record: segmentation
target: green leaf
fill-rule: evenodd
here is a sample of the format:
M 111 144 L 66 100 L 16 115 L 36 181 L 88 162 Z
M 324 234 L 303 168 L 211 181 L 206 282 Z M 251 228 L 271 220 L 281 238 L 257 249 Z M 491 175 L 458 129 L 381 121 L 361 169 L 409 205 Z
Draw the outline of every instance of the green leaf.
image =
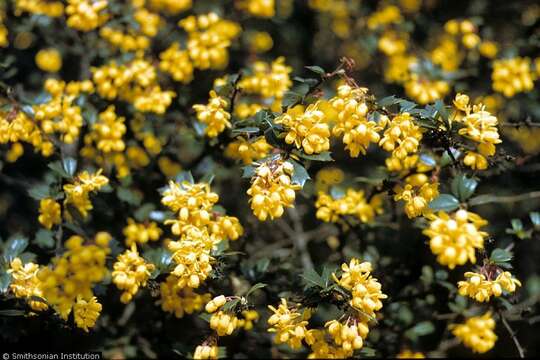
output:
M 8 289 L 11 282 L 11 275 L 5 271 L 1 271 L 3 272 L 0 272 L 0 294 L 5 293 L 6 293 Z
M 531 212 L 529 215 L 531 221 L 534 227 L 536 228 L 540 227 L 540 213 L 538 212 Z
M 448 155 L 448 151 L 445 151 L 441 157 L 440 164 L 441 167 L 444 167 L 453 163 L 453 161 L 449 154 Z M 451 152 L 455 159 L 457 159 L 460 157 L 461 153 L 460 151 L 454 148 L 450 148 L 450 152 Z
M 436 109 L 438 114 L 446 121 L 448 120 L 449 116 L 448 110 L 443 101 L 439 99 L 434 103 L 434 108 Z
M 214 178 L 215 178 L 215 174 L 211 173 L 206 173 L 200 180 L 200 182 L 211 184 L 212 183 Z
M 459 206 L 459 200 L 453 196 L 449 194 L 440 194 L 438 197 L 429 203 L 429 207 L 433 210 L 438 211 L 440 210 L 448 212 L 452 211 L 458 208 Z
M 249 165 L 244 167 L 243 166 L 242 178 L 252 178 L 255 174 L 255 167 L 251 165 Z
M 405 336 L 411 339 L 415 339 L 422 336 L 428 335 L 434 332 L 435 328 L 432 322 L 428 321 L 422 321 L 424 322 L 420 322 L 410 329 L 405 332 Z
M 504 249 L 496 248 L 491 253 L 490 257 L 490 261 L 496 264 L 500 264 L 508 262 L 512 260 L 513 256 L 513 254 L 509 251 Z
M 63 169 L 71 178 L 75 174 L 77 166 L 77 162 L 76 159 L 69 157 L 65 157 L 67 158 L 64 158 L 62 163 L 63 167 Z
M 119 187 L 116 192 L 119 199 L 131 205 L 138 206 L 141 204 L 143 196 L 138 192 L 128 188 L 123 187 Z
M 322 152 L 318 154 L 313 154 L 309 155 L 299 151 L 293 151 L 293 153 L 304 159 L 308 160 L 319 161 L 327 162 L 330 161 L 334 161 L 331 156 L 331 152 L 327 151 Z
M 192 171 L 182 171 L 175 177 L 175 181 L 178 183 L 181 183 L 185 181 L 189 182 L 190 184 L 194 184 L 195 182 L 195 181 L 191 172 Z
M 28 240 L 26 237 L 17 234 L 12 236 L 4 245 L 4 250 L 3 255 L 5 262 L 9 264 L 14 259 L 20 255 L 24 251 L 28 245 Z
M 260 129 L 257 127 L 243 127 L 241 128 L 237 128 L 232 130 L 232 133 L 235 134 L 254 134 L 259 133 Z
M 135 211 L 134 214 L 135 219 L 140 222 L 144 221 L 148 219 L 151 212 L 155 210 L 155 205 L 151 203 L 148 203 L 144 204 Z
M 307 288 L 313 287 L 317 287 L 326 288 L 326 283 L 324 279 L 313 269 L 306 269 L 301 276 L 302 277 Z
M 282 101 L 282 106 L 288 108 L 301 102 L 303 95 L 293 91 L 286 91 L 284 95 Z
M 40 229 L 36 234 L 34 242 L 40 247 L 46 249 L 50 249 L 54 247 L 55 242 L 53 237 L 53 233 L 49 230 L 45 229 Z
M 240 303 L 240 299 L 233 299 L 235 300 L 228 301 L 223 305 L 222 310 L 225 312 L 235 312 L 235 309 L 238 305 Z
M 48 167 L 54 172 L 58 175 L 64 178 L 68 178 L 68 179 L 72 177 L 69 173 L 66 172 L 62 164 L 58 161 L 54 161 L 54 162 L 48 164 Z
M 48 185 L 44 184 L 39 184 L 32 186 L 32 188 L 28 190 L 28 194 L 34 199 L 39 200 L 49 197 L 50 197 L 50 189 Z
M 255 291 L 259 289 L 261 289 L 267 286 L 267 284 L 262 283 L 258 283 L 254 285 L 248 290 L 248 291 L 245 296 L 246 298 Z
M 159 274 L 168 272 L 170 267 L 172 263 L 172 255 L 167 249 L 163 248 L 154 248 L 156 249 L 151 249 L 144 252 L 142 256 L 146 261 L 155 265 L 155 268 L 151 275 L 151 279 L 155 279 Z
M 310 179 L 310 177 L 308 173 L 304 167 L 299 163 L 295 161 L 290 160 L 293 165 L 294 171 L 293 169 L 293 174 L 291 180 L 293 184 L 297 184 L 303 187 L 306 181 Z
M 0 316 L 23 316 L 26 314 L 25 311 L 21 310 L 13 309 L 7 309 L 3 310 L 0 310 Z
M 325 75 L 326 72 L 325 71 L 322 67 L 318 66 L 305 66 L 305 68 L 317 74 L 321 75 Z
M 416 103 L 406 100 L 402 99 L 401 98 L 399 102 L 400 112 L 408 112 L 414 109 L 417 105 Z
M 454 178 L 451 184 L 452 193 L 462 201 L 465 201 L 473 195 L 476 188 L 478 184 L 477 181 L 471 178 L 467 178 L 465 174 L 460 174 Z
M 385 97 L 378 102 L 379 106 L 383 107 L 387 107 L 398 103 L 400 99 L 393 95 Z

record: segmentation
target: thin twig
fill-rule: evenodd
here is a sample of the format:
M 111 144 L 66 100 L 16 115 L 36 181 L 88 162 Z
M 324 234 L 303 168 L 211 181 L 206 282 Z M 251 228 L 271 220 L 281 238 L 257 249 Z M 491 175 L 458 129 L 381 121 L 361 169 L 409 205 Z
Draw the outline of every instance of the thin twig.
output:
M 540 198 L 540 191 L 536 191 L 517 195 L 505 196 L 479 196 L 470 200 L 468 205 L 473 206 L 486 204 L 493 203 L 510 203 L 523 201 L 538 198 Z
M 295 245 L 295 246 L 300 253 L 302 265 L 303 265 L 304 269 L 312 269 L 314 266 L 311 257 L 307 248 L 307 239 L 306 234 L 304 231 L 301 219 L 297 209 L 295 208 L 290 208 L 288 212 L 290 217 L 293 222 L 293 226 L 295 234 L 291 237 Z
M 499 309 L 499 315 L 503 323 L 510 335 L 518 351 L 520 358 L 524 358 L 525 356 L 525 351 L 521 345 L 515 334 L 514 330 L 513 330 L 501 311 Z

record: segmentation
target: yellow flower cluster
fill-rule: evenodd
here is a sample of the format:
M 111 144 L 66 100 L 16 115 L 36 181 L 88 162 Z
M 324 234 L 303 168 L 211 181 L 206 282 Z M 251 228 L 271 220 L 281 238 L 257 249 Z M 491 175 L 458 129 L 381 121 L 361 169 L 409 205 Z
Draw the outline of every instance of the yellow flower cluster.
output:
M 298 349 L 302 346 L 302 342 L 309 333 L 306 326 L 308 325 L 308 320 L 311 316 L 311 311 L 307 309 L 300 313 L 299 310 L 300 303 L 294 307 L 290 308 L 289 307 L 286 299 L 282 298 L 280 304 L 277 309 L 270 305 L 268 307 L 273 313 L 268 320 L 270 327 L 267 331 L 275 333 L 274 342 L 277 344 L 281 344 L 285 343 L 293 349 Z
M 327 192 L 330 186 L 335 185 L 341 183 L 344 179 L 344 171 L 337 167 L 325 167 L 317 172 L 315 179 L 315 187 L 317 191 L 322 192 Z
M 247 331 L 251 330 L 254 326 L 254 322 L 257 322 L 260 316 L 256 310 L 245 310 L 241 313 L 243 317 L 244 318 L 239 318 L 238 323 L 238 328 L 242 328 Z
M 210 191 L 210 187 L 208 183 L 191 184 L 187 182 L 179 183 L 170 182 L 169 188 L 163 192 L 162 203 L 176 213 L 178 218 L 166 220 L 165 224 L 172 224 L 172 232 L 180 237 L 179 241 L 169 241 L 167 246 L 173 254 L 172 258 L 176 265 L 172 273 L 178 277 L 178 285 L 179 289 L 186 287 L 197 288 L 208 276 L 212 270 L 211 263 L 214 259 L 210 254 L 215 245 L 224 240 L 237 240 L 243 233 L 243 229 L 237 218 L 223 215 L 212 210 L 219 199 L 218 195 Z
M 160 59 L 159 68 L 164 72 L 170 75 L 176 81 L 178 81 L 184 84 L 190 83 L 193 79 L 193 73 L 194 69 L 187 51 L 180 49 L 179 43 L 174 43 L 159 55 Z
M 534 87 L 534 81 L 537 79 L 531 67 L 531 60 L 528 58 L 515 57 L 515 58 L 495 60 L 493 64 L 492 81 L 492 88 L 506 97 L 510 98 L 519 93 L 532 91 Z
M 272 38 L 270 34 L 266 32 L 262 31 L 249 32 L 247 40 L 250 50 L 255 53 L 263 53 L 268 51 L 273 48 L 274 43 Z
M 5 14 L 1 9 L 0 12 L 0 47 L 6 47 L 9 45 L 8 34 L 8 30 L 4 23 Z
M 505 271 L 501 271 L 494 280 L 490 280 L 491 272 L 488 271 L 479 273 L 471 272 L 466 272 L 464 275 L 467 280 L 458 282 L 458 290 L 460 295 L 472 298 L 479 302 L 488 302 L 492 296 L 498 297 L 502 295 L 503 290 L 509 293 L 515 292 L 517 287 L 521 286 L 521 282 L 512 276 L 511 272 Z
M 451 215 L 441 211 L 436 214 L 427 215 L 430 220 L 429 228 L 424 230 L 423 233 L 430 238 L 430 247 L 432 252 L 437 255 L 437 259 L 440 264 L 445 265 L 452 269 L 457 265 L 463 265 L 468 261 L 474 264 L 476 260 L 475 250 L 484 248 L 484 240 L 488 235 L 487 233 L 479 230 L 483 226 L 487 225 L 487 221 L 483 219 L 477 214 L 462 209 Z
M 497 144 L 501 143 L 497 127 L 498 121 L 496 117 L 486 110 L 484 105 L 481 104 L 470 106 L 468 96 L 461 94 L 457 94 L 453 104 L 459 111 L 464 113 L 461 117 L 458 113 L 457 121 L 465 126 L 459 129 L 459 134 L 477 143 L 477 152 L 471 151 L 467 152 L 463 160 L 464 164 L 474 169 L 483 170 L 488 167 L 488 162 L 486 158 L 495 154 Z
M 87 32 L 95 29 L 107 21 L 108 17 L 104 10 L 108 7 L 108 0 L 67 0 L 68 5 L 65 9 L 65 12 L 68 17 L 67 22 L 68 26 L 78 30 Z
M 183 11 L 190 9 L 192 6 L 192 0 L 148 0 L 147 2 L 151 8 L 160 11 L 164 11 L 170 14 L 177 14 Z
M 126 118 L 117 116 L 114 105 L 109 105 L 105 111 L 99 114 L 99 120 L 92 125 L 93 130 L 89 135 L 96 144 L 98 149 L 104 153 L 117 152 L 122 152 L 125 148 L 125 144 L 122 138 L 126 131 L 126 127 L 124 123 L 125 119 Z
M 422 136 L 422 129 L 413 122 L 414 118 L 409 113 L 405 112 L 394 116 L 391 121 L 388 122 L 386 129 L 383 134 L 383 138 L 380 140 L 379 144 L 384 150 L 392 153 L 392 157 L 403 159 L 409 155 L 417 152 Z
M 284 125 L 286 133 L 285 142 L 288 144 L 294 144 L 299 149 L 303 149 L 306 154 L 317 154 L 329 150 L 330 146 L 330 132 L 328 124 L 325 121 L 325 115 L 319 108 L 319 101 L 308 106 L 305 110 L 299 105 L 289 109 L 286 112 L 275 119 L 275 123 Z
M 45 15 L 51 17 L 61 17 L 64 13 L 64 6 L 61 1 L 35 0 L 15 0 L 15 15 L 20 16 L 23 12 L 27 12 L 31 14 L 41 15 Z
M 368 201 L 365 197 L 363 191 L 357 191 L 353 189 L 347 189 L 345 193 L 342 197 L 335 199 L 330 195 L 320 191 L 315 205 L 317 209 L 316 216 L 319 219 L 326 222 L 337 222 L 340 216 L 350 215 L 354 216 L 364 223 L 372 222 L 376 215 L 383 213 L 381 196 L 374 196 Z
M 251 208 L 254 214 L 260 221 L 264 221 L 269 218 L 272 219 L 281 217 L 284 212 L 284 207 L 293 207 L 295 198 L 295 190 L 299 190 L 301 186 L 292 183 L 291 178 L 294 168 L 290 162 L 279 160 L 274 160 L 259 165 L 256 169 L 255 175 L 251 180 L 251 185 L 247 192 L 250 197 Z
M 270 64 L 262 61 L 256 61 L 253 65 L 253 74 L 243 77 L 237 86 L 246 94 L 257 94 L 261 96 L 265 99 L 269 99 L 273 98 L 280 102 L 286 91 L 292 86 L 292 80 L 290 79 L 291 67 L 286 65 L 284 57 L 279 57 Z
M 207 312 L 212 314 L 210 321 L 210 327 L 217 332 L 218 336 L 222 336 L 231 335 L 238 326 L 238 319 L 235 314 L 231 313 L 221 310 L 228 300 L 223 294 L 214 298 L 206 304 L 205 309 Z
M 141 34 L 137 34 L 132 32 L 133 31 L 124 32 L 121 30 L 113 28 L 114 27 L 104 26 L 99 30 L 100 37 L 107 41 L 113 48 L 118 48 L 122 52 L 135 52 L 138 54 L 142 55 L 142 52 L 150 46 L 150 42 L 149 38 Z
M 193 359 L 198 359 L 202 360 L 209 359 L 218 359 L 218 348 L 216 344 L 212 345 L 204 344 L 196 347 L 193 357 Z
M 231 123 L 229 122 L 231 115 L 226 109 L 227 105 L 227 101 L 223 98 L 217 95 L 215 91 L 211 90 L 210 93 L 210 98 L 207 105 L 197 104 L 192 106 L 196 113 L 197 119 L 202 123 L 206 125 L 205 134 L 209 137 L 216 137 L 226 129 L 231 127 Z
M 10 267 L 7 271 L 11 276 L 10 290 L 12 291 L 17 298 L 25 298 L 32 309 L 36 311 L 46 310 L 48 307 L 46 303 L 41 301 L 30 299 L 33 297 L 43 298 L 42 284 L 40 280 L 37 276 L 39 269 L 39 265 L 31 262 L 24 264 L 20 258 L 15 258 L 10 262 Z
M 494 331 L 495 327 L 495 321 L 492 317 L 490 312 L 483 314 L 485 315 L 468 318 L 464 324 L 455 324 L 451 325 L 452 333 L 466 346 L 471 349 L 476 353 L 484 353 L 492 349 L 495 344 L 497 337 Z
M 45 198 L 40 200 L 40 204 L 38 220 L 45 228 L 50 229 L 55 225 L 61 224 L 61 208 L 60 204 L 55 201 L 54 199 L 50 198 Z
M 242 160 L 243 164 L 250 165 L 255 161 L 263 158 L 267 156 L 272 148 L 272 146 L 268 143 L 264 137 L 260 137 L 255 140 L 251 141 L 242 137 L 238 137 L 232 142 L 228 144 L 225 153 L 226 156 L 235 159 Z
M 187 50 L 194 67 L 201 70 L 212 69 L 223 69 L 228 63 L 228 49 L 231 44 L 231 40 L 238 36 L 241 30 L 240 26 L 233 22 L 221 19 L 215 12 L 197 16 L 190 16 L 182 20 L 178 23 L 188 34 Z
M 443 80 L 432 80 L 420 74 L 412 73 L 404 85 L 406 94 L 417 101 L 421 104 L 426 104 L 431 103 L 438 99 L 442 99 L 450 91 L 450 87 L 449 83 Z
M 83 299 L 81 296 L 78 296 L 75 305 L 73 306 L 74 318 L 77 327 L 81 328 L 88 333 L 89 329 L 95 326 L 96 321 L 99 316 L 102 309 L 102 305 L 98 302 L 96 297 L 92 296 L 88 301 Z
M 122 303 L 129 303 L 132 299 L 134 295 L 138 292 L 139 288 L 145 286 L 151 274 L 155 267 L 154 265 L 145 261 L 139 254 L 137 248 L 136 243 L 133 243 L 130 249 L 119 255 L 113 266 L 112 279 L 114 284 L 123 292 L 120 299 Z
M 125 237 L 126 246 L 130 247 L 134 244 L 138 244 L 142 245 L 147 243 L 149 241 L 157 241 L 161 237 L 162 231 L 155 222 L 143 223 L 136 223 L 132 218 L 128 218 L 128 225 L 123 229 L 123 233 Z
M 172 91 L 163 91 L 157 81 L 157 77 L 156 70 L 149 61 L 142 59 L 135 59 L 129 63 L 120 65 L 117 64 L 113 61 L 98 68 L 93 68 L 93 81 L 100 96 L 108 100 L 112 100 L 118 98 L 133 104 L 136 110 L 143 112 L 152 112 L 158 114 L 164 114 L 167 108 L 171 104 L 172 98 L 177 95 Z
M 237 0 L 236 3 L 239 8 L 256 17 L 266 18 L 270 18 L 275 16 L 275 0 Z
M 43 156 L 51 156 L 54 150 L 54 146 L 52 142 L 48 140 L 46 136 L 42 131 L 37 123 L 31 119 L 22 111 L 5 113 L 0 110 L 0 144 L 5 144 L 11 142 L 15 146 L 20 141 L 28 143 L 34 147 L 36 151 L 40 151 Z
M 379 27 L 387 26 L 393 24 L 400 24 L 403 20 L 400 9 L 396 6 L 392 5 L 388 5 L 370 15 L 367 21 L 367 25 L 369 29 L 375 29 Z
M 66 197 L 64 201 L 64 206 L 73 205 L 83 217 L 87 217 L 89 212 L 93 207 L 89 197 L 89 194 L 99 189 L 108 184 L 109 180 L 105 176 L 101 175 L 102 170 L 101 169 L 92 174 L 86 171 L 79 173 L 75 179 L 73 184 L 68 184 L 64 185 L 63 190 L 65 191 Z
M 53 267 L 42 267 L 37 275 L 42 285 L 43 297 L 65 321 L 76 304 L 82 300 L 90 303 L 94 295 L 92 291 L 93 286 L 102 281 L 108 272 L 106 265 L 106 256 L 110 252 L 109 243 L 111 236 L 107 233 L 102 232 L 95 235 L 95 244 L 83 245 L 84 239 L 79 236 L 72 236 L 65 243 L 66 250 L 61 257 L 53 258 Z M 88 322 L 83 320 L 79 323 L 88 327 Z M 78 314 L 84 315 L 84 311 Z
M 202 309 L 207 302 L 211 300 L 211 296 L 209 293 L 201 294 L 196 293 L 190 287 L 179 288 L 178 284 L 179 282 L 177 277 L 173 275 L 169 275 L 160 285 L 161 300 L 160 301 L 162 310 L 166 312 L 173 313 L 177 318 L 181 318 L 186 314 L 191 314 Z
M 341 347 L 347 358 L 352 356 L 354 351 L 363 348 L 363 340 L 367 337 L 369 330 L 367 322 L 349 318 L 344 324 L 336 320 L 331 320 L 324 325 L 328 328 L 328 332 L 331 336 L 335 344 Z
M 429 178 L 424 173 L 418 173 L 408 176 L 405 180 L 405 186 L 396 186 L 394 189 L 394 200 L 397 201 L 401 200 L 405 202 L 404 210 L 409 218 L 413 218 L 424 215 L 429 215 L 431 211 L 428 206 L 429 202 L 436 198 L 439 194 L 439 186 L 438 182 L 429 183 Z M 410 160 L 414 161 L 413 157 L 408 157 L 403 160 Z M 410 164 L 405 164 L 403 165 L 407 166 Z M 392 162 L 390 165 L 394 165 Z
M 57 72 L 61 69 L 62 65 L 62 58 L 58 50 L 52 48 L 49 49 L 45 49 L 41 50 L 36 54 L 35 61 L 37 65 L 41 70 L 53 73 Z
M 398 354 L 397 354 L 396 358 L 410 359 L 419 358 L 425 358 L 425 356 L 424 354 L 420 352 L 416 352 L 409 349 L 404 349 Z
M 477 29 L 473 22 L 467 19 L 461 20 L 457 20 L 453 19 L 445 23 L 444 28 L 447 34 L 459 37 L 461 37 L 461 42 L 466 48 L 471 49 L 479 45 L 481 41 L 480 37 L 477 34 Z
M 74 103 L 81 92 L 88 93 L 92 93 L 94 90 L 93 84 L 89 81 L 64 83 L 66 82 L 53 79 L 48 79 L 45 83 L 44 89 L 51 95 L 50 100 L 42 104 L 34 105 L 35 119 L 39 122 L 44 133 L 49 134 L 56 132 L 60 133 L 62 141 L 69 144 L 73 143 L 78 139 L 83 122 L 83 118 L 81 112 L 81 108 Z
M 382 129 L 376 122 L 367 120 L 368 107 L 364 99 L 368 89 L 358 88 L 353 88 L 348 85 L 343 85 L 338 88 L 336 96 L 330 100 L 330 104 L 338 113 L 338 119 L 336 124 L 331 131 L 334 136 L 344 135 L 342 140 L 350 154 L 351 157 L 358 157 L 361 152 L 365 156 L 369 143 L 377 143 L 381 140 L 379 133 Z
M 308 356 L 308 359 L 343 359 L 351 357 L 353 351 L 345 351 L 343 346 L 335 346 L 329 342 L 326 338 L 326 332 L 322 330 L 316 329 L 310 329 L 306 337 L 306 343 L 311 347 L 311 352 Z
M 381 309 L 383 305 L 381 299 L 387 298 L 387 295 L 383 294 L 381 290 L 381 285 L 377 280 L 371 276 L 372 266 L 370 262 L 360 262 L 358 259 L 352 258 L 349 264 L 344 263 L 341 267 L 342 272 L 339 278 L 334 274 L 332 275 L 335 282 L 345 289 L 351 292 L 352 298 L 349 303 L 351 307 L 359 311 L 359 315 L 362 320 L 370 320 L 375 318 L 375 312 Z

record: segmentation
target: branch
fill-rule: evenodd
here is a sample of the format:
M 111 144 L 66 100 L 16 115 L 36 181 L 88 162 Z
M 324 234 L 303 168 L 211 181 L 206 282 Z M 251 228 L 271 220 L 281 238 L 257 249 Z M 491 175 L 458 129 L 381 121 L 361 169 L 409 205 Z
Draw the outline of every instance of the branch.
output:
M 515 334 L 514 330 L 513 330 L 501 311 L 499 309 L 499 315 L 503 323 L 510 335 L 518 351 L 520 359 L 525 357 L 525 350 L 521 345 Z
M 510 203 L 523 201 L 538 198 L 540 198 L 540 191 L 536 191 L 517 195 L 505 196 L 486 195 L 473 198 L 469 201 L 469 205 L 472 206 L 487 204 L 492 203 Z

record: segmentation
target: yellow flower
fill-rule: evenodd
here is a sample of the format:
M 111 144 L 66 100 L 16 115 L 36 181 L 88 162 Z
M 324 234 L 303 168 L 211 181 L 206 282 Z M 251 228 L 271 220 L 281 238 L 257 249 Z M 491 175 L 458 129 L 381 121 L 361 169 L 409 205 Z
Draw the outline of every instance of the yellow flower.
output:
M 219 295 L 221 296 L 216 297 L 206 304 L 205 309 L 208 313 L 212 313 L 210 320 L 210 328 L 217 332 L 218 336 L 222 336 L 231 335 L 238 326 L 239 320 L 233 313 L 227 312 L 222 310 L 223 305 L 225 305 L 228 300 L 224 295 Z
M 44 49 L 39 51 L 36 55 L 35 60 L 37 65 L 40 69 L 45 71 L 54 73 L 59 71 L 62 67 L 62 59 L 59 51 L 53 48 L 48 49 Z
M 264 18 L 270 18 L 275 16 L 275 0 L 237 0 L 238 7 L 241 9 L 254 16 Z
M 363 340 L 367 337 L 369 330 L 367 323 L 367 320 L 361 320 L 353 318 L 347 320 L 345 324 L 335 320 L 328 321 L 325 325 L 335 344 L 341 347 L 345 353 L 350 354 L 349 358 L 354 351 L 362 348 L 364 344 Z
M 493 90 L 502 93 L 505 97 L 510 98 L 518 93 L 531 91 L 534 87 L 534 81 L 536 77 L 531 68 L 531 62 L 530 58 L 515 57 L 515 58 L 497 60 L 493 62 L 492 83 Z
M 284 114 L 275 119 L 275 123 L 284 125 L 286 133 L 285 142 L 288 144 L 294 144 L 298 149 L 302 149 L 308 154 L 315 154 L 329 150 L 330 144 L 329 140 L 330 132 L 328 125 L 325 121 L 323 112 L 318 109 L 319 101 L 308 106 L 302 113 L 296 108 L 290 109 Z
M 67 0 L 68 5 L 65 9 L 66 15 L 68 16 L 67 21 L 68 26 L 78 30 L 88 32 L 98 27 L 108 19 L 108 15 L 104 11 L 108 5 L 108 0 L 99 0 L 95 1 L 91 0 Z
M 102 170 L 101 169 L 92 175 L 86 171 L 79 173 L 75 179 L 73 184 L 66 184 L 63 188 L 66 194 L 66 198 L 64 201 L 64 206 L 70 205 L 70 204 L 77 208 L 80 214 L 84 217 L 88 217 L 88 211 L 93 208 L 89 198 L 90 193 L 98 190 L 110 182 L 105 176 L 101 175 Z
M 130 302 L 141 286 L 145 286 L 151 274 L 155 267 L 152 263 L 148 263 L 141 257 L 140 257 L 135 243 L 133 243 L 130 249 L 119 255 L 113 266 L 114 270 L 112 274 L 114 284 L 121 290 L 123 290 L 121 297 L 121 302 L 126 303 Z
M 269 51 L 274 46 L 273 40 L 269 33 L 261 31 L 250 33 L 248 37 L 249 48 L 256 53 L 263 53 Z
M 367 120 L 368 107 L 365 100 L 367 89 L 361 88 L 353 88 L 348 85 L 341 85 L 338 89 L 336 96 L 330 100 L 330 104 L 338 113 L 338 117 L 336 124 L 332 130 L 332 134 L 336 136 L 343 134 L 343 142 L 352 157 L 358 157 L 360 153 L 365 154 L 370 143 L 378 143 L 380 139 L 379 131 L 383 130 L 376 122 Z
M 498 297 L 502 295 L 503 289 L 509 293 L 515 292 L 517 286 L 521 286 L 520 281 L 512 277 L 511 272 L 500 272 L 500 273 L 495 280 L 490 278 L 492 275 L 490 271 L 487 271 L 487 277 L 484 273 L 466 272 L 465 275 L 466 281 L 462 281 L 458 282 L 458 290 L 460 295 L 464 296 L 468 296 L 479 302 L 489 301 L 492 296 Z
M 388 124 L 388 126 L 384 132 L 383 137 L 379 142 L 379 144 L 385 151 L 392 152 L 392 155 L 399 159 L 403 159 L 407 156 L 417 152 L 422 136 L 421 128 L 414 123 L 413 118 L 410 114 L 405 112 L 394 117 Z
M 64 243 L 66 251 L 60 256 L 53 259 L 53 267 L 42 267 L 37 274 L 38 279 L 40 280 L 44 298 L 64 320 L 67 320 L 68 316 L 75 305 L 79 296 L 85 299 L 90 299 L 93 295 L 92 289 L 94 285 L 102 281 L 108 272 L 106 265 L 106 257 L 110 250 L 108 244 L 111 237 L 109 233 L 98 233 L 95 237 L 95 244 L 83 245 L 84 239 L 79 236 L 72 236 Z
M 398 358 L 410 359 L 415 358 L 425 358 L 425 356 L 423 353 L 419 352 L 415 352 L 408 349 L 404 349 L 395 357 Z
M 270 305 L 268 307 L 273 313 L 268 320 L 269 327 L 268 331 L 276 333 L 273 341 L 277 344 L 287 343 L 292 349 L 299 349 L 302 345 L 302 341 L 306 336 L 308 332 L 306 327 L 311 314 L 310 310 L 305 310 L 302 315 L 298 310 L 299 303 L 296 307 L 289 308 L 286 299 L 282 298 L 281 300 L 281 304 L 276 308 Z
M 315 205 L 317 209 L 316 217 L 326 222 L 336 222 L 340 216 L 349 215 L 357 217 L 361 222 L 366 223 L 372 222 L 375 216 L 383 212 L 381 199 L 377 196 L 372 197 L 368 203 L 363 191 L 356 191 L 353 189 L 348 189 L 343 196 L 337 199 L 334 199 L 329 195 L 323 192 L 319 192 Z
M 372 265 L 368 262 L 360 262 L 357 258 L 352 258 L 349 264 L 344 263 L 341 267 L 342 272 L 339 278 L 335 274 L 332 274 L 334 281 L 342 287 L 351 292 L 352 298 L 349 303 L 355 309 L 359 311 L 359 317 L 366 320 L 375 318 L 375 312 L 381 309 L 383 305 L 381 299 L 387 298 L 387 295 L 383 294 L 381 290 L 381 285 L 377 280 L 371 276 Z
M 193 357 L 193 359 L 198 359 L 202 360 L 207 359 L 217 359 L 218 357 L 218 347 L 215 345 L 210 345 L 204 344 L 196 347 Z
M 45 228 L 50 229 L 55 225 L 61 224 L 61 206 L 54 199 L 50 198 L 46 198 L 41 200 L 40 201 L 40 208 L 39 210 L 40 214 L 38 218 L 39 221 Z
M 479 50 L 480 54 L 490 59 L 492 59 L 496 57 L 498 52 L 498 44 L 492 41 L 483 41 L 480 45 Z
M 98 302 L 95 296 L 91 297 L 88 301 L 84 300 L 82 297 L 78 296 L 75 304 L 73 308 L 74 314 L 74 319 L 77 327 L 81 328 L 88 333 L 88 329 L 94 327 L 97 319 L 99 316 L 102 309 L 102 305 Z
M 452 333 L 467 347 L 471 349 L 476 353 L 484 353 L 492 349 L 495 344 L 497 337 L 494 332 L 495 326 L 495 322 L 490 312 L 483 314 L 485 315 L 468 318 L 464 324 L 455 324 L 451 325 Z
M 271 162 L 262 164 L 257 167 L 255 175 L 251 180 L 251 185 L 247 192 L 250 197 L 251 208 L 256 217 L 261 221 L 278 218 L 283 215 L 285 207 L 293 207 L 295 198 L 295 190 L 299 190 L 301 186 L 291 183 L 291 175 L 293 171 L 293 167 L 290 162 L 272 161 Z
M 178 43 L 173 43 L 169 48 L 162 52 L 159 56 L 161 60 L 159 64 L 159 69 L 171 75 L 174 80 L 185 84 L 190 83 L 193 79 L 193 67 L 187 51 L 181 50 Z
M 157 241 L 161 237 L 162 231 L 155 222 L 151 222 L 143 224 L 137 223 L 132 219 L 128 217 L 128 225 L 123 229 L 123 233 L 126 238 L 126 245 L 130 247 L 134 244 L 138 244 L 142 245 L 147 243 L 149 241 Z
M 236 159 L 241 159 L 244 164 L 248 165 L 259 159 L 266 157 L 272 148 L 272 146 L 266 142 L 265 137 L 260 137 L 253 141 L 248 140 L 241 137 L 230 143 L 229 143 L 225 151 L 225 155 L 231 158 Z
M 179 282 L 178 278 L 174 275 L 168 275 L 164 283 L 163 281 L 160 286 L 161 299 L 160 301 L 162 310 L 166 312 L 174 313 L 175 317 L 181 318 L 186 314 L 191 314 L 202 309 L 207 302 L 210 301 L 211 297 L 210 293 L 200 294 L 196 293 L 190 287 L 179 288 L 178 284 Z
M 206 125 L 205 134 L 209 137 L 216 137 L 226 129 L 231 127 L 231 123 L 229 121 L 232 115 L 225 109 L 227 106 L 227 101 L 223 98 L 217 95 L 215 91 L 211 90 L 210 93 L 210 99 L 207 105 L 200 105 L 202 104 L 193 105 L 193 109 L 196 111 L 198 120 L 202 123 Z
M 255 62 L 253 66 L 253 75 L 243 77 L 237 86 L 245 93 L 250 94 L 258 94 L 265 98 L 274 98 L 281 99 L 287 90 L 291 87 L 292 83 L 289 75 L 292 71 L 292 67 L 285 65 L 285 57 L 279 57 L 270 64 L 260 61 Z
M 10 267 L 7 271 L 11 276 L 11 282 L 9 288 L 17 298 L 26 298 L 31 308 L 36 311 L 46 310 L 48 306 L 45 302 L 29 299 L 32 297 L 38 297 L 43 298 L 42 284 L 40 279 L 37 276 L 39 269 L 39 265 L 31 262 L 23 264 L 21 258 L 15 258 L 10 262 Z
M 457 265 L 463 265 L 468 261 L 474 264 L 476 261 L 475 249 L 484 249 L 484 240 L 488 235 L 487 233 L 479 230 L 483 226 L 487 225 L 487 221 L 483 219 L 478 215 L 466 210 L 461 209 L 451 216 L 444 212 L 440 212 L 436 215 L 429 215 L 430 223 L 429 228 L 424 230 L 423 233 L 430 238 L 430 247 L 432 252 L 437 255 L 437 259 L 440 264 L 445 265 L 452 269 Z

